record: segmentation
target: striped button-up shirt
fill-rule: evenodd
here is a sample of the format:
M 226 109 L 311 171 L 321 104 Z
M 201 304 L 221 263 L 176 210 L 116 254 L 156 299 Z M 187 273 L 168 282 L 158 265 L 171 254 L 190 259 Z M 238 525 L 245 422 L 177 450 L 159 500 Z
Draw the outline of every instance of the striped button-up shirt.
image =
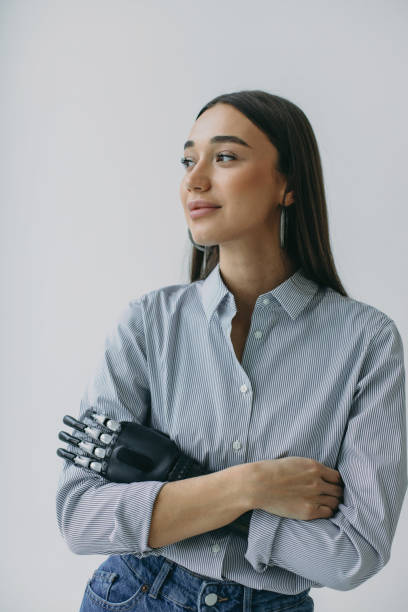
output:
M 154 502 L 165 482 L 145 481 L 126 484 L 107 481 L 101 475 L 64 460 L 56 500 L 58 526 L 71 551 L 78 554 L 135 554 L 138 558 L 159 554 L 205 577 L 232 581 L 254 588 L 294 595 L 310 587 L 328 587 L 340 590 L 351 590 L 381 570 L 388 561 L 407 485 L 405 377 L 402 339 L 393 320 L 380 310 L 307 279 L 301 266 L 291 277 L 256 299 L 241 364 L 237 358 L 230 337 L 232 319 L 237 311 L 234 297 L 224 283 L 218 263 L 206 279 L 158 288 L 128 302 L 107 335 L 104 352 L 80 402 L 79 420 L 89 407 L 116 420 L 138 422 L 168 434 L 181 450 L 213 472 L 238 464 L 290 456 L 309 457 L 339 471 L 344 484 L 343 500 L 331 518 L 305 521 L 278 516 L 258 508 L 253 509 L 247 539 L 223 527 L 155 549 L 147 545 Z

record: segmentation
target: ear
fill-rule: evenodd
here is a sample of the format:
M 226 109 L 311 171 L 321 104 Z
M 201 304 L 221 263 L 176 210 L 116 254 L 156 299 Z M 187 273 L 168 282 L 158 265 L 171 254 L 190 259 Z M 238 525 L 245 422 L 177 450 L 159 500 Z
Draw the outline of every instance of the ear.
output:
M 294 191 L 291 191 L 285 194 L 287 195 L 284 196 L 284 200 L 283 204 L 286 206 L 289 206 L 293 204 L 295 200 L 294 197 Z

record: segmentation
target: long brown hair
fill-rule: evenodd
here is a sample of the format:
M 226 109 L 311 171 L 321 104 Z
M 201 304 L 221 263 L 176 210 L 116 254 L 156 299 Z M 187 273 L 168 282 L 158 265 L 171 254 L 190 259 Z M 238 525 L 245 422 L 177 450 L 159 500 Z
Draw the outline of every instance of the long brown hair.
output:
M 337 274 L 330 245 L 327 208 L 321 161 L 317 143 L 311 124 L 305 114 L 298 106 L 286 99 L 261 90 L 244 90 L 220 95 L 209 102 L 201 109 L 196 118 L 217 103 L 230 104 L 236 108 L 265 133 L 278 152 L 278 171 L 282 173 L 287 181 L 287 191 L 294 191 L 294 203 L 286 208 L 288 219 L 288 227 L 285 248 L 288 256 L 302 271 L 305 276 L 321 285 L 330 287 L 345 297 L 349 297 Z M 192 245 L 192 252 L 190 268 L 190 282 L 205 279 L 219 262 L 219 245 L 212 247 L 209 251 L 205 270 L 202 270 L 204 253 Z

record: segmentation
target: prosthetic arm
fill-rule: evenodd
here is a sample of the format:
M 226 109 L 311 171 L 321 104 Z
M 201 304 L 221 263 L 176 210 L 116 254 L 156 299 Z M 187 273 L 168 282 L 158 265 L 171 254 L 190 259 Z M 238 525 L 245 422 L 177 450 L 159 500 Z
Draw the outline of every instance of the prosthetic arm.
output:
M 64 423 L 88 437 L 84 439 L 70 435 L 64 431 L 60 431 L 58 436 L 60 440 L 75 446 L 85 452 L 85 455 L 58 448 L 57 455 L 81 467 L 97 472 L 105 478 L 114 482 L 125 483 L 148 480 L 165 481 L 172 481 L 194 477 L 211 473 L 203 468 L 200 463 L 183 453 L 167 434 L 135 422 L 117 421 L 88 409 L 83 417 L 91 420 L 92 426 L 67 415 L 62 419 Z M 226 527 L 247 540 L 250 519 L 252 514 L 252 510 L 243 514 Z

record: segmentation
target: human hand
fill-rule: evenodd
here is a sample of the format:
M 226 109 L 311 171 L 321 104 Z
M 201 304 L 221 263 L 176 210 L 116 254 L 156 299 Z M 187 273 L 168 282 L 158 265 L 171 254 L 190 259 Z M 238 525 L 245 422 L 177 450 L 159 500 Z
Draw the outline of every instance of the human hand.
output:
M 251 495 L 251 508 L 259 508 L 279 516 L 301 520 L 309 520 L 332 517 L 343 497 L 343 484 L 339 472 L 326 466 L 311 458 L 291 456 L 272 460 L 265 460 L 252 463 Z

